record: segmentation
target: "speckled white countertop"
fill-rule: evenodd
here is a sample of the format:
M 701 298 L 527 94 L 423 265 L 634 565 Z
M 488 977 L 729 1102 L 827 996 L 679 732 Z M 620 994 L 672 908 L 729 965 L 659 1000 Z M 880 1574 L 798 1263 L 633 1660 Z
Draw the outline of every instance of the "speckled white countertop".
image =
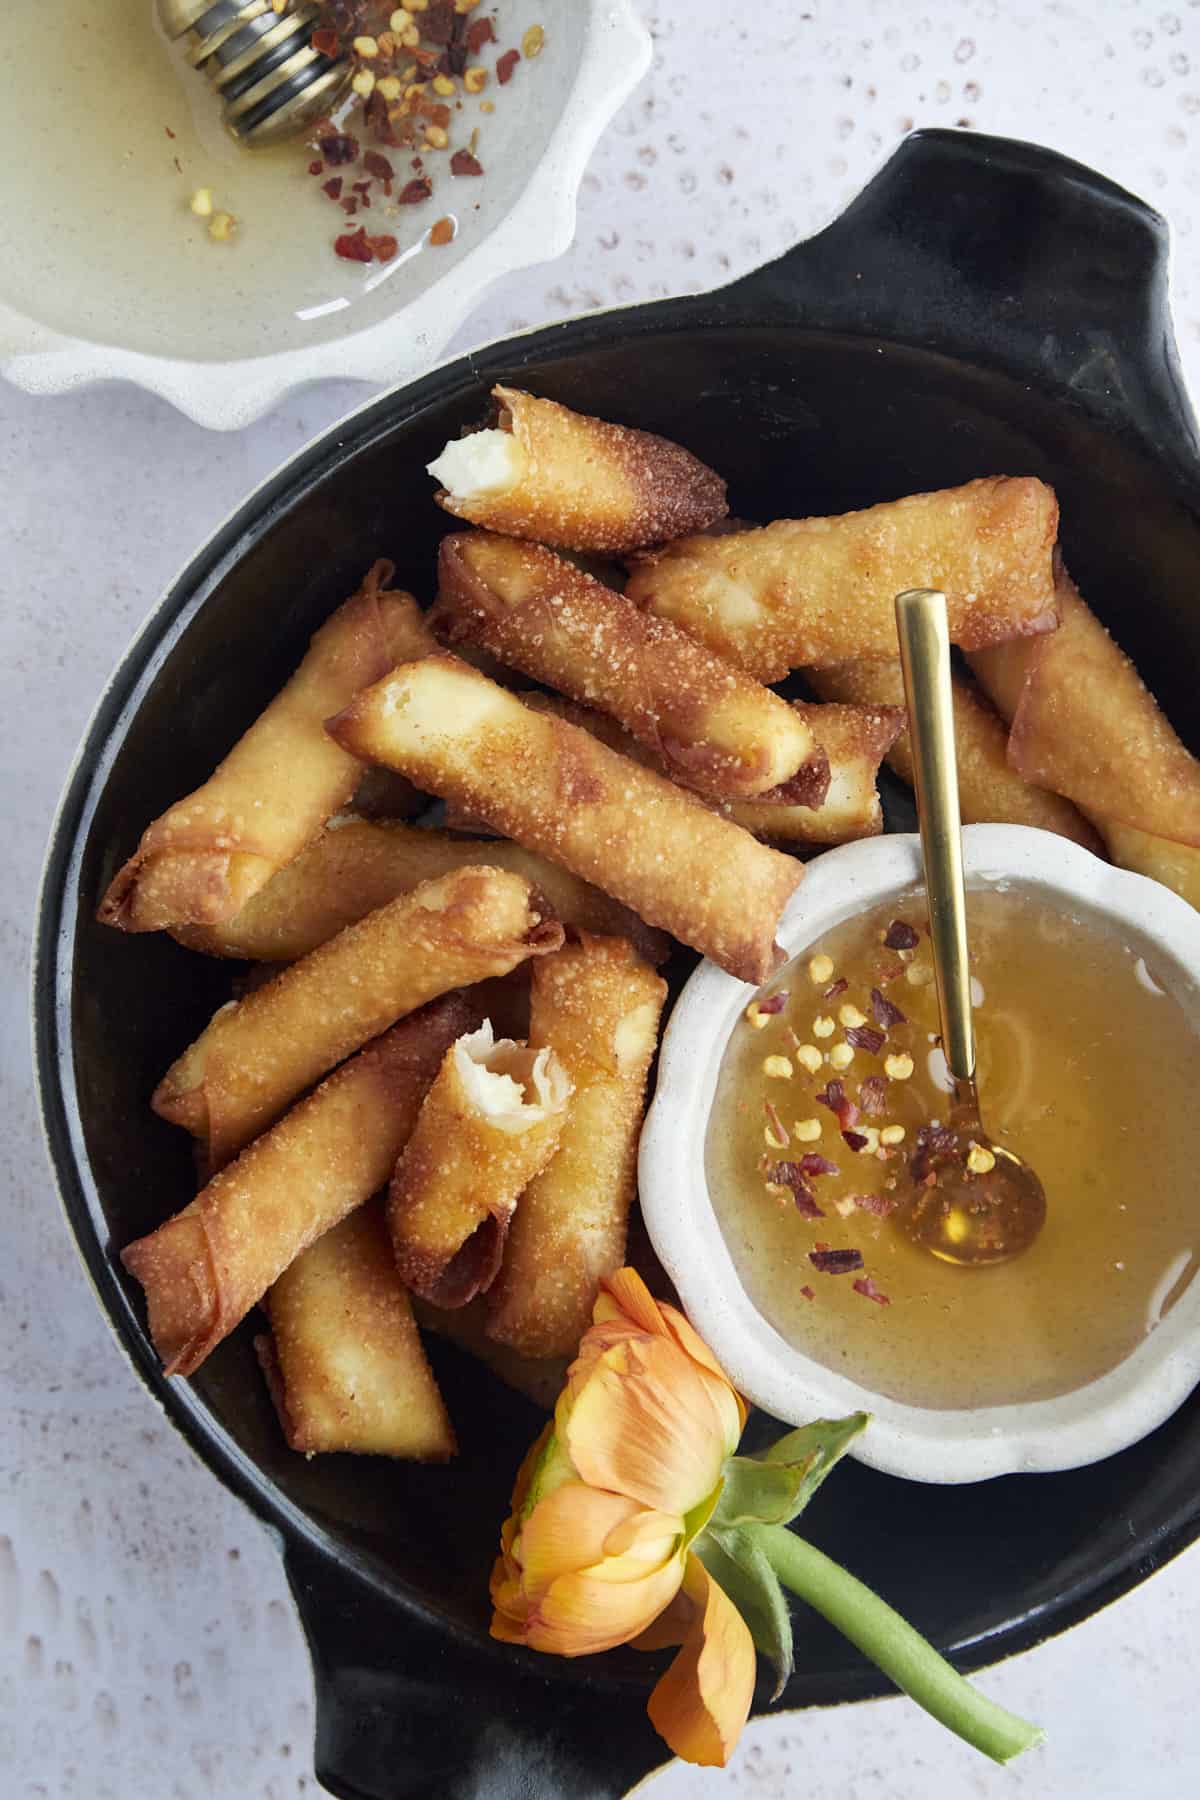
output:
M 7 1800 L 281 1800 L 311 1794 L 312 1688 L 298 1625 L 268 1539 L 164 1425 L 103 1326 L 59 1217 L 37 1126 L 28 1070 L 27 957 L 34 890 L 51 812 L 78 736 L 112 664 L 172 574 L 255 481 L 360 397 L 360 389 L 317 389 L 236 438 L 214 438 L 128 388 L 38 401 L 1 389 L 0 714 L 4 859 L 0 863 L 0 1081 L 0 1795 Z M 1176 228 L 1175 316 L 1194 392 L 1200 383 L 1200 0 L 985 0 L 897 5 L 878 0 L 779 0 L 768 8 L 673 0 L 645 9 L 657 42 L 653 73 L 602 140 L 584 184 L 576 245 L 559 263 L 508 280 L 461 334 L 459 347 L 587 307 L 703 288 L 754 265 L 832 218 L 912 124 L 956 124 L 1040 140 L 1094 165 L 1165 210 Z M 725 1775 L 669 1770 L 643 1790 L 658 1800 L 736 1793 L 765 1800 L 927 1800 L 932 1795 L 1174 1800 L 1200 1789 L 1200 1551 L 1192 1550 L 1111 1610 L 984 1678 L 990 1693 L 1051 1725 L 1049 1748 L 1004 1773 L 980 1762 L 900 1700 L 755 1723 Z

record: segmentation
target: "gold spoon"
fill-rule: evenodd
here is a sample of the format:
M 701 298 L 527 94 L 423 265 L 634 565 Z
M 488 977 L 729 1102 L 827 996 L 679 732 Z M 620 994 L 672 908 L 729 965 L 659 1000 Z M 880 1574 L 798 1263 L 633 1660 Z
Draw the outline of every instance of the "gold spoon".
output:
M 990 1138 L 983 1127 L 977 1087 L 946 602 L 942 592 L 917 588 L 897 595 L 895 605 L 909 722 L 943 1051 L 953 1086 L 948 1119 L 914 1160 L 912 1197 L 895 1217 L 914 1243 L 946 1262 L 979 1267 L 1008 1260 L 1031 1246 L 1047 1215 L 1045 1193 L 1035 1171 L 1015 1152 Z

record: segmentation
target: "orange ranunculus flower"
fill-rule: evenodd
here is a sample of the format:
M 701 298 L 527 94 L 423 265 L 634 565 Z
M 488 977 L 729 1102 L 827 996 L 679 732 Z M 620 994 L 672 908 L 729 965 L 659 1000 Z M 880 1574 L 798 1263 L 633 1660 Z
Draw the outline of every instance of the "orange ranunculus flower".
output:
M 650 1697 L 650 1717 L 675 1753 L 694 1762 L 724 1764 L 748 1715 L 756 1671 L 754 1643 L 741 1615 L 690 1549 L 720 1498 L 725 1460 L 736 1451 L 745 1419 L 745 1406 L 706 1347 L 677 1309 L 656 1303 L 633 1270 L 623 1269 L 605 1282 L 555 1413 L 520 1469 L 492 1580 L 493 1637 L 561 1655 L 585 1655 L 640 1638 L 645 1649 L 681 1642 L 681 1651 Z

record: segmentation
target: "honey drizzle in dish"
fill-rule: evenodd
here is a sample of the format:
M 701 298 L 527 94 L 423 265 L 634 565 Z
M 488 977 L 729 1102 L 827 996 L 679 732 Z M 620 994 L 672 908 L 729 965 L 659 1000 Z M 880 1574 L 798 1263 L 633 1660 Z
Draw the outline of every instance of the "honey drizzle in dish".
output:
M 936 1409 L 1016 1403 L 1065 1393 L 1102 1374 L 1135 1348 L 1188 1284 L 1197 1263 L 1200 1118 L 1193 1093 L 1200 1053 L 1185 1012 L 1132 948 L 1094 917 L 1051 912 L 1029 892 L 990 888 L 968 894 L 980 1084 L 990 1131 L 1026 1156 L 1046 1184 L 1049 1220 L 1035 1246 L 1011 1264 L 970 1270 L 941 1263 L 909 1244 L 887 1210 L 901 1195 L 920 1129 L 944 1117 L 946 1095 L 938 1085 L 937 1009 L 923 900 L 912 895 L 839 926 L 785 968 L 739 1023 L 722 1065 L 706 1148 L 710 1193 L 735 1264 L 750 1298 L 788 1340 L 830 1368 L 897 1400 Z M 917 930 L 915 949 L 903 929 L 882 942 L 894 920 Z

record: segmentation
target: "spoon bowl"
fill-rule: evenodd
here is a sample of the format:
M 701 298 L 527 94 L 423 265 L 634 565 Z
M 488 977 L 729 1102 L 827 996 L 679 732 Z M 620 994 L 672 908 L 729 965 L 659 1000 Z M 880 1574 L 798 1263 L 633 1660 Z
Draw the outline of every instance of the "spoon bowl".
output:
M 964 1142 L 962 1133 L 941 1167 L 931 1171 L 931 1185 L 917 1187 L 911 1202 L 897 1216 L 902 1229 L 912 1242 L 940 1260 L 962 1267 L 991 1265 L 1011 1260 L 1030 1246 L 1046 1221 L 1045 1191 L 1036 1173 L 1017 1153 L 987 1138 L 980 1126 Z

